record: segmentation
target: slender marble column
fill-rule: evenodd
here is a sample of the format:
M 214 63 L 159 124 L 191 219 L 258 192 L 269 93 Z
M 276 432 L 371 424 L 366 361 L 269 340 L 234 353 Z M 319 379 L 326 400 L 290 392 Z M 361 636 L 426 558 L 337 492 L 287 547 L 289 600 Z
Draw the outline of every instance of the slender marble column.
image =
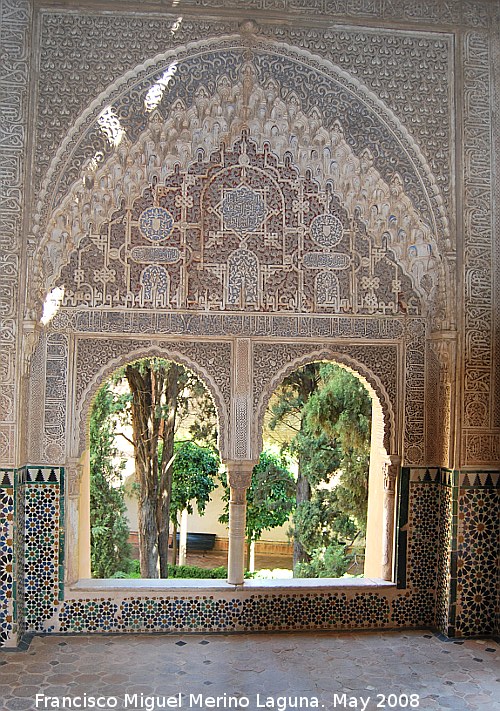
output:
M 70 584 L 75 582 L 80 578 L 87 578 L 91 577 L 90 564 L 90 463 L 90 456 L 88 450 L 80 457 L 71 457 L 66 462 L 66 475 L 65 524 L 65 547 L 66 551 L 65 570 L 65 582 Z M 86 486 L 82 486 L 83 480 Z
M 383 513 L 382 562 L 382 575 L 384 580 L 391 581 L 393 576 L 393 556 L 394 534 L 395 506 L 395 492 L 396 484 L 401 462 L 401 458 L 396 455 L 389 455 L 388 459 L 384 465 L 384 490 Z
M 230 490 L 229 513 L 229 541 L 228 564 L 228 584 L 241 585 L 244 581 L 245 547 L 246 501 L 246 491 L 251 482 L 252 471 L 256 461 L 231 461 L 226 463 L 228 469 Z

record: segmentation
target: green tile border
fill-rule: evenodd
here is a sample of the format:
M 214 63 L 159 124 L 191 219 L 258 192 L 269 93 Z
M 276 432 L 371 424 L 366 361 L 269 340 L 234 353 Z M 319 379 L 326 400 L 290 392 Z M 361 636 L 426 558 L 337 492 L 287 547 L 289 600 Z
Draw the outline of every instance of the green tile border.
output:
M 405 589 L 407 584 L 407 556 L 408 534 L 407 530 L 404 530 L 408 523 L 409 515 L 409 495 L 410 471 L 408 467 L 402 467 L 400 472 L 399 485 L 399 494 L 397 502 L 397 513 L 396 552 L 396 584 L 398 589 Z

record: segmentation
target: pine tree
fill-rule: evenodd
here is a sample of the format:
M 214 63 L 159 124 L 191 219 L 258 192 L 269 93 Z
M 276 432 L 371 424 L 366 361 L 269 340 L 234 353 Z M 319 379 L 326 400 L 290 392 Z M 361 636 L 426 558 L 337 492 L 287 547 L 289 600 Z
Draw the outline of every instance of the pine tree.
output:
M 371 411 L 371 400 L 366 390 L 358 378 L 334 364 L 314 363 L 299 369 L 286 378 L 276 393 L 271 406 L 270 428 L 281 440 L 282 448 L 294 458 L 298 466 L 296 510 L 294 516 L 294 570 L 301 575 L 326 570 L 325 551 L 337 574 L 345 564 L 341 559 L 341 541 L 354 538 L 366 530 Z M 335 475 L 335 488 L 330 488 Z
M 305 413 L 306 425 L 313 436 L 326 437 L 339 453 L 339 481 L 335 488 L 335 493 L 341 510 L 355 521 L 361 533 L 366 533 L 371 423 L 371 399 L 365 387 L 358 378 L 344 369 L 331 364 L 322 364 L 320 369 L 321 385 L 309 401 Z
M 312 438 L 303 414 L 310 398 L 317 390 L 320 380 L 320 367 L 318 363 L 312 363 L 296 370 L 284 380 L 278 390 L 271 406 L 270 429 L 275 431 L 279 426 L 285 433 L 282 443 L 282 452 L 287 452 L 297 462 L 296 501 L 297 510 L 311 498 L 311 487 L 321 480 L 323 471 L 332 467 L 331 458 L 332 452 L 326 439 Z M 300 562 L 310 561 L 310 555 L 304 547 L 298 535 L 294 534 L 293 549 L 293 568 Z

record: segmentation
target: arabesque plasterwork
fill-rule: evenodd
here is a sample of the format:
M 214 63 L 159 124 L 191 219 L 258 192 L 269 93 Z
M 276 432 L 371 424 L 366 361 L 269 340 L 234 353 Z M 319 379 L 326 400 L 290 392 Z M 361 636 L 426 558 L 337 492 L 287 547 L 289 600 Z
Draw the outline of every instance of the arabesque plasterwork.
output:
M 490 43 L 485 35 L 475 32 L 465 34 L 463 42 L 464 61 L 466 69 L 464 76 L 465 113 L 464 118 L 464 253 L 465 259 L 464 302 L 464 367 L 465 375 L 461 419 L 463 424 L 462 459 L 467 464 L 497 461 L 500 444 L 499 422 L 494 422 L 496 390 L 490 384 L 498 381 L 498 367 L 493 360 L 499 356 L 498 345 L 499 333 L 494 334 L 495 322 L 495 310 L 493 272 L 499 268 L 495 264 L 492 168 L 492 131 L 490 53 Z
M 23 362 L 18 362 L 16 350 L 19 335 L 18 308 L 21 298 L 19 291 L 23 257 L 23 240 L 22 233 L 25 192 L 24 173 L 26 162 L 28 107 L 27 108 L 30 53 L 29 31 L 31 20 L 31 4 L 26 0 L 4 0 L 0 5 L 0 24 L 1 42 L 0 83 L 2 87 L 2 119 L 0 123 L 1 166 L 0 171 L 1 190 L 0 209 L 0 380 L 0 461 L 3 466 L 14 466 L 16 462 L 17 425 L 22 412 L 16 392 L 23 369 Z
M 58 246 L 69 241 L 79 246 L 62 269 L 57 283 L 65 287 L 63 305 L 92 309 L 100 307 L 211 310 L 238 310 L 370 314 L 397 314 L 403 309 L 414 316 L 422 312 L 420 301 L 431 302 L 436 295 L 439 276 L 439 260 L 435 239 L 395 183 L 388 187 L 375 177 L 372 188 L 366 178 L 367 162 L 357 161 L 359 174 L 340 176 L 323 190 L 318 189 L 317 181 L 300 177 L 299 171 L 285 160 L 281 164 L 267 149 L 260 153 L 244 133 L 234 149 L 213 155 L 209 163 L 199 162 L 182 174 L 172 168 L 162 177 L 159 166 L 164 160 L 152 152 L 159 175 L 150 175 L 152 187 L 144 190 L 148 177 L 138 166 L 137 172 L 128 165 L 124 174 L 118 169 L 117 194 L 111 189 L 94 190 L 101 180 L 99 171 L 86 196 L 71 199 L 80 209 L 69 219 L 67 203 L 56 212 L 52 234 Z M 352 181 L 360 183 L 364 170 L 367 196 L 362 202 L 355 191 L 347 192 Z M 49 244 L 49 258 L 56 261 L 60 256 L 53 239 Z M 106 205 L 124 205 L 107 217 Z M 151 152 L 160 147 L 149 134 Z M 376 194 L 385 195 L 385 218 L 381 201 Z M 133 184 L 127 183 L 128 174 L 137 174 Z M 72 238 L 64 228 L 69 226 L 77 232 Z M 339 154 L 334 154 L 339 165 L 346 164 Z
M 221 218 L 219 227 L 208 219 L 206 229 L 237 233 L 243 251 L 234 252 L 234 271 L 258 269 L 242 229 L 234 230 L 228 213 L 231 196 L 218 200 L 207 194 L 208 204 L 196 194 L 206 182 L 200 162 L 212 173 L 219 166 L 219 184 L 241 190 L 243 185 L 251 186 L 265 165 L 271 185 L 290 183 L 294 165 L 301 177 L 288 199 L 261 207 L 265 218 L 249 230 L 258 236 L 273 228 L 272 211 L 281 208 L 288 231 L 294 225 L 290 210 L 296 211 L 299 228 L 308 225 L 321 212 L 328 217 L 336 200 L 372 234 L 375 247 L 389 248 L 415 283 L 416 290 L 437 313 L 437 323 L 446 318 L 446 303 L 454 283 L 447 277 L 446 253 L 449 248 L 449 223 L 440 190 L 419 149 L 389 111 L 383 121 L 391 125 L 390 132 L 377 116 L 382 108 L 380 100 L 339 69 L 334 77 L 325 75 L 326 66 L 311 55 L 295 54 L 281 45 L 252 48 L 249 60 L 238 41 L 218 41 L 224 54 L 224 73 L 198 80 L 190 103 L 178 93 L 185 88 L 179 77 L 193 73 L 188 64 L 195 60 L 200 47 L 169 58 L 170 64 L 137 71 L 128 99 L 143 116 L 142 122 L 120 121 L 120 97 L 87 128 L 87 147 L 80 142 L 66 162 L 65 173 L 54 185 L 59 194 L 69 179 L 75 182 L 68 195 L 53 212 L 43 250 L 33 267 L 45 284 L 53 283 L 70 250 L 80 244 L 83 234 L 94 233 L 93 242 L 107 239 L 100 233 L 122 218 L 114 209 L 121 201 L 126 211 L 139 201 L 170 220 L 170 232 L 156 237 L 156 266 L 143 269 L 144 279 L 160 290 L 160 304 L 170 304 L 170 284 L 163 265 L 187 260 L 178 242 L 200 208 L 208 208 Z M 347 269 L 346 260 L 314 251 L 306 256 L 305 268 Z M 273 78 L 278 68 L 285 78 L 302 71 L 305 84 L 318 86 L 315 98 Z M 338 290 L 335 276 L 316 274 L 322 301 L 329 305 Z M 150 249 L 127 249 L 135 263 L 147 263 L 152 255 L 151 240 L 143 230 L 141 237 L 149 241 Z M 319 186 L 319 206 L 310 203 L 307 177 Z M 183 185 L 163 181 L 178 164 Z M 339 102 L 334 119 L 326 118 L 333 98 Z M 130 292 L 121 296 L 121 305 L 135 305 Z M 152 300 L 152 289 L 147 285 L 140 305 Z M 187 295 L 175 294 L 177 308 L 185 307 Z M 169 115 L 165 120 L 162 96 L 169 95 Z M 217 55 L 213 51 L 205 56 L 208 72 Z M 114 277 L 101 267 L 98 282 Z M 227 296 L 231 306 L 238 300 L 238 289 Z M 249 295 L 251 305 L 261 309 L 256 296 Z M 144 193 L 145 184 L 153 186 L 149 199 Z M 302 310 L 296 298 L 288 308 Z M 171 199 L 176 203 L 174 212 L 165 207 Z M 359 122 L 360 111 L 366 114 L 366 126 Z M 209 176 L 214 190 L 218 190 L 216 177 Z M 119 141 L 116 151 L 110 151 L 110 142 Z M 283 238 L 283 226 L 279 231 L 276 249 Z M 215 81 L 216 93 L 211 97 L 210 83 Z M 107 303 L 91 298 L 91 306 Z M 77 270 L 83 284 L 88 276 Z M 251 160 L 247 165 L 236 165 L 239 160 Z M 44 207 L 38 216 L 43 222 Z M 377 141 L 376 157 L 372 150 Z M 325 91 L 330 103 L 324 102 Z
M 424 113 L 418 119 L 410 104 L 397 106 L 398 91 L 388 92 L 379 78 L 361 70 L 380 51 L 402 53 L 413 43 L 405 34 L 391 40 L 383 33 L 358 36 L 364 60 L 352 66 L 346 47 L 328 79 L 321 73 L 330 65 L 317 54 L 277 42 L 265 23 L 238 23 L 238 34 L 226 37 L 219 23 L 215 41 L 198 41 L 142 64 L 116 82 L 80 117 L 53 161 L 48 176 L 65 160 L 64 172 L 42 190 L 38 225 L 48 218 L 45 245 L 33 264 L 44 286 L 65 283 L 62 320 L 73 308 L 89 310 L 102 324 L 123 321 L 123 333 L 136 330 L 119 310 L 231 311 L 283 313 L 329 313 L 386 316 L 421 315 L 432 318 L 432 327 L 446 331 L 456 322 L 451 305 L 454 299 L 453 213 L 450 202 L 449 113 L 453 92 L 449 82 L 452 53 L 448 35 L 422 39 L 419 46 L 434 79 Z M 424 461 L 425 407 L 421 396 L 406 399 L 405 447 L 411 463 Z M 424 388 L 425 350 L 422 333 L 406 343 L 407 392 Z M 319 98 L 289 83 L 287 65 L 310 79 L 305 84 L 336 88 L 341 100 L 333 120 Z M 364 104 L 366 116 L 388 103 L 384 119 L 391 129 L 386 141 L 381 123 L 366 143 L 366 128 L 351 123 L 357 101 Z M 43 21 L 64 33 L 72 21 L 47 14 Z M 329 30 L 330 49 L 353 35 Z M 476 391 L 468 408 L 478 412 L 481 395 Z M 191 63 L 203 56 L 203 63 L 193 80 Z M 225 54 L 223 68 L 217 64 L 217 52 Z M 195 25 L 183 26 L 184 40 Z M 93 313 L 118 311 L 113 317 Z

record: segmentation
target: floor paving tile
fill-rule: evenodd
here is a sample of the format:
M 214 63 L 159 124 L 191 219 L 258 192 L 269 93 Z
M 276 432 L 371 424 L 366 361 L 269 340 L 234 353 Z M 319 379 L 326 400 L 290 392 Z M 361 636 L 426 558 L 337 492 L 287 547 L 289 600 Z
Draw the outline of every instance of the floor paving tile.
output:
M 36 693 L 58 698 L 102 695 L 113 703 L 115 709 L 150 711 L 165 708 L 163 698 L 184 692 L 181 708 L 187 711 L 214 707 L 209 697 L 239 699 L 237 708 L 255 711 L 270 708 L 280 711 L 296 708 L 315 708 L 315 702 L 326 711 L 362 707 L 366 699 L 365 711 L 381 708 L 400 710 L 410 708 L 462 711 L 500 711 L 500 646 L 492 640 L 466 640 L 459 645 L 438 639 L 427 631 L 409 632 L 386 632 L 309 634 L 215 635 L 207 639 L 198 635 L 147 635 L 67 637 L 35 637 L 27 651 L 12 653 L 0 652 L 0 711 L 35 711 L 53 706 L 36 704 Z M 302 697 L 310 701 L 308 706 L 298 704 Z M 152 707 L 148 701 L 154 696 L 159 697 Z M 269 696 L 274 706 L 263 706 Z M 220 703 L 214 708 L 231 708 Z M 277 702 L 282 697 L 290 698 L 285 702 Z M 411 697 L 417 705 L 409 706 Z M 385 699 L 385 706 L 378 705 Z

